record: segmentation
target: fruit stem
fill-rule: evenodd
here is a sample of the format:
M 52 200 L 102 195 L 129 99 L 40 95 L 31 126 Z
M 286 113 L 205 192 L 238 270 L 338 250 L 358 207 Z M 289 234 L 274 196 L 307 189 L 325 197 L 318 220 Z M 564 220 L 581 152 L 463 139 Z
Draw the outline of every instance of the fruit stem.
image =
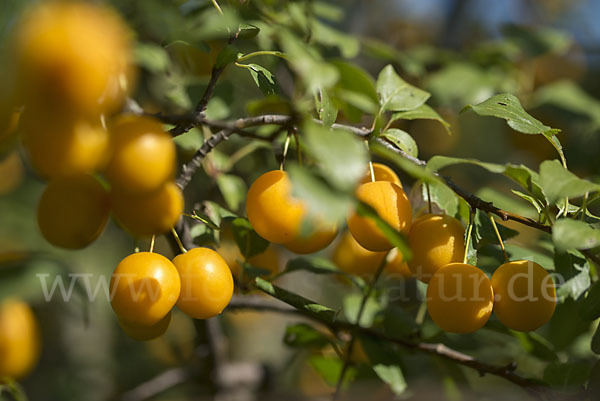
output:
M 580 216 L 581 221 L 584 221 L 588 202 L 589 194 L 587 191 L 584 196 L 581 208 L 581 218 Z
M 373 290 L 387 263 L 388 251 L 385 255 L 378 267 L 377 271 L 368 285 L 363 295 L 356 319 L 354 324 L 356 328 L 360 327 L 360 322 L 366 306 L 366 304 Z M 337 382 L 335 393 L 333 395 L 333 400 L 335 400 L 339 397 L 346 372 L 350 364 L 351 355 L 352 355 L 356 338 L 356 333 L 352 329 L 351 337 L 348 343 L 343 367 Z
M 376 181 L 375 176 L 372 160 L 369 160 L 369 169 L 370 173 L 371 181 L 374 182 Z M 364 142 L 368 152 L 370 151 L 369 144 L 368 140 L 365 140 Z
M 503 253 L 505 262 L 509 262 L 509 259 L 507 253 L 505 249 L 504 243 L 501 236 L 496 223 L 495 220 L 492 215 L 488 213 L 488 216 L 491 222 L 495 232 L 499 241 L 499 243 Z
M 153 235 L 151 239 L 149 252 L 152 253 L 154 251 L 155 239 L 155 235 Z
M 432 213 L 432 209 L 431 196 L 429 183 L 425 183 L 427 196 L 428 208 L 428 213 L 430 214 Z
M 186 253 L 187 251 L 183 245 L 183 244 L 179 237 L 177 232 L 173 226 L 171 229 L 171 232 L 181 252 L 182 253 Z
M 285 163 L 289 147 L 291 136 L 289 132 L 288 133 L 288 134 L 284 143 L 283 153 L 281 162 L 280 166 L 280 170 L 284 170 Z
M 468 260 L 468 256 L 469 244 L 470 244 L 472 231 L 474 214 L 473 209 L 470 209 L 469 222 L 466 239 L 465 242 L 465 249 L 464 253 L 463 264 L 466 264 Z
M 223 12 L 220 6 L 216 0 L 211 0 L 211 1 L 214 6 L 218 11 L 222 16 L 223 14 Z

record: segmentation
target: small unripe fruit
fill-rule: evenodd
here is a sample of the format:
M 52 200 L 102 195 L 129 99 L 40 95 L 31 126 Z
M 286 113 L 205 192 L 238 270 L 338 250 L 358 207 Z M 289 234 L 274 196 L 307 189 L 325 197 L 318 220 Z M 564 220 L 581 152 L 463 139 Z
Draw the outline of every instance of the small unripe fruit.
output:
M 167 182 L 163 187 L 149 194 L 135 195 L 114 191 L 111 192 L 111 198 L 114 216 L 123 227 L 132 234 L 137 237 L 145 237 L 168 232 L 177 222 L 183 212 L 184 206 L 184 198 L 181 190 L 174 182 Z
M 493 292 L 491 282 L 483 271 L 472 265 L 461 263 L 451 263 L 437 270 L 430 281 L 427 290 L 427 309 L 432 320 L 444 331 L 454 333 L 468 333 L 473 332 L 484 326 L 492 313 L 493 301 Z
M 171 319 L 171 311 L 167 315 L 158 322 L 150 326 L 134 324 L 118 320 L 120 328 L 131 338 L 138 341 L 148 341 L 159 337 L 165 333 L 169 326 Z
M 535 330 L 549 321 L 553 314 L 556 306 L 556 295 L 554 283 L 551 277 L 544 268 L 535 262 L 524 260 L 508 262 L 500 266 L 492 275 L 491 282 L 495 295 L 494 312 L 498 318 L 505 326 L 518 331 L 530 331 Z
M 232 298 L 234 286 L 233 278 L 229 267 L 223 258 L 218 253 L 208 248 L 198 247 L 176 256 L 173 260 L 181 279 L 181 293 L 177 305 L 183 312 L 195 319 L 206 319 L 220 314 Z
M 5 299 L 0 305 L 0 377 L 9 377 L 13 379 L 18 380 L 27 375 L 34 367 L 39 359 L 40 349 L 40 338 L 39 329 L 36 318 L 28 304 L 16 299 Z
M 410 203 L 406 195 L 400 186 L 391 182 L 383 181 L 375 181 L 360 185 L 356 191 L 356 195 L 359 200 L 373 207 L 380 217 L 394 228 L 399 231 L 407 233 L 410 228 L 412 217 L 412 211 Z M 378 252 L 390 250 L 393 246 L 378 227 L 372 219 L 360 216 L 355 212 L 347 219 L 348 227 L 353 236 L 359 244 L 368 250 Z
M 291 195 L 292 185 L 286 172 L 278 170 L 274 170 L 261 175 L 251 186 L 247 194 L 246 207 L 247 216 L 254 230 L 262 237 L 270 242 L 282 244 L 287 243 L 298 237 L 302 221 L 305 215 L 305 206 L 300 200 L 294 199 Z
M 121 261 L 114 271 L 110 283 L 111 305 L 120 321 L 127 324 L 149 326 L 155 325 L 167 315 L 175 304 L 180 294 L 181 284 L 177 269 L 170 260 L 159 254 L 148 252 L 138 252 L 128 256 Z
M 170 135 L 164 131 L 160 122 L 151 117 L 127 116 L 121 116 L 110 127 L 110 132 L 112 143 L 112 156 L 105 173 L 113 188 L 121 192 L 128 192 L 134 194 L 149 193 L 157 190 L 173 177 L 175 171 L 176 151 L 174 143 Z
M 465 248 L 464 239 L 464 229 L 461 223 L 454 218 L 446 215 L 427 214 L 418 218 L 413 221 L 408 237 L 409 244 L 413 253 L 412 259 L 410 260 L 409 265 L 413 275 L 418 279 L 427 283 L 438 269 L 447 264 L 459 262 L 463 261 Z
M 44 191 L 38 204 L 37 219 L 40 230 L 45 239 L 54 246 L 72 249 L 79 249 L 88 245 L 98 238 L 104 229 L 108 220 L 110 205 L 108 194 L 101 184 L 93 177 L 89 175 L 76 175 L 57 179 L 50 182 Z

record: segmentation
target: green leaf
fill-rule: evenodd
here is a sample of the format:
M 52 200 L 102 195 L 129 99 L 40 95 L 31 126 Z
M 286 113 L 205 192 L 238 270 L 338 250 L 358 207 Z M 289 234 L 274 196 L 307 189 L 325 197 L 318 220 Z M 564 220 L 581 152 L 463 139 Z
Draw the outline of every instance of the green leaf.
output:
M 242 178 L 238 176 L 227 174 L 220 174 L 216 180 L 219 188 L 227 204 L 227 206 L 233 210 L 238 210 L 244 200 L 247 190 L 247 186 Z
M 265 251 L 269 244 L 270 243 L 257 234 L 252 227 L 249 221 L 245 218 L 235 218 L 231 223 L 231 225 L 235 241 L 246 260 Z
M 568 218 L 563 218 L 556 221 L 553 228 L 552 239 L 558 250 L 575 249 L 589 249 L 600 245 L 600 231 L 593 228 L 586 223 L 581 221 Z
M 259 34 L 260 30 L 259 28 L 253 25 L 247 24 L 243 23 L 245 24 L 240 24 L 237 37 L 240 39 L 251 39 L 255 37 Z
M 380 73 L 377 80 L 376 89 L 379 96 L 379 100 L 382 111 L 399 111 L 412 110 L 424 104 L 431 95 L 427 92 L 409 84 L 399 77 L 391 65 L 387 65 Z
M 353 293 L 344 297 L 343 302 L 343 311 L 344 315 L 349 322 L 356 325 L 358 315 L 363 298 L 362 293 Z M 370 327 L 373 325 L 375 317 L 383 308 L 374 297 L 368 298 L 363 311 L 359 325 L 362 327 Z
M 286 60 L 290 63 L 291 68 L 301 77 L 307 89 L 310 93 L 314 93 L 320 87 L 328 88 L 335 84 L 339 77 L 339 73 L 335 67 L 323 61 L 319 54 L 312 48 L 290 32 L 282 29 L 279 33 L 280 43 L 285 53 L 289 56 Z
M 134 50 L 134 57 L 137 63 L 137 64 L 151 72 L 158 74 L 166 72 L 170 65 L 169 55 L 163 47 L 149 43 L 138 43 Z
M 476 249 L 480 249 L 484 246 L 492 244 L 493 245 L 499 245 L 498 239 L 490 220 L 487 214 L 479 210 L 476 210 L 474 218 L 474 225 L 472 235 L 473 242 Z M 498 222 L 495 223 L 504 242 L 505 241 L 518 235 L 518 231 L 509 228 L 504 226 Z
M 258 289 L 290 305 L 299 310 L 309 314 L 313 317 L 326 323 L 333 323 L 336 319 L 337 315 L 335 311 L 323 305 L 314 302 L 297 294 L 293 293 L 275 285 L 259 277 L 255 279 L 255 284 Z
M 558 299 L 570 297 L 576 300 L 588 289 L 591 283 L 589 273 L 590 267 L 585 257 L 580 252 L 573 250 L 562 252 L 557 250 L 554 256 L 555 268 L 564 282 L 558 289 L 557 293 Z
M 407 386 L 402 370 L 400 366 L 394 365 L 388 365 L 378 364 L 372 367 L 377 375 L 384 383 L 388 384 L 393 393 L 397 395 L 403 394 L 406 390 Z
M 274 75 L 269 71 L 265 68 L 259 65 L 255 64 L 246 64 L 250 67 L 248 69 L 254 81 L 259 88 L 265 96 L 272 95 L 276 95 L 281 93 L 281 91 Z
M 344 33 L 331 27 L 326 25 L 315 19 L 312 22 L 312 39 L 316 42 L 326 46 L 337 47 L 343 57 L 350 59 L 355 57 L 358 53 L 360 49 L 360 42 L 353 36 Z
M 462 105 L 469 103 L 478 102 L 483 100 L 497 92 L 498 83 L 496 78 L 488 71 L 471 63 L 461 62 L 450 62 L 438 71 L 428 75 L 426 83 L 427 90 L 431 91 L 434 99 L 438 103 L 455 109 L 457 104 Z M 440 53 L 438 49 L 433 49 L 435 55 Z M 505 76 L 503 80 L 506 81 Z
M 309 363 L 315 370 L 325 381 L 329 386 L 336 386 L 342 370 L 343 368 L 343 361 L 336 357 L 329 357 L 317 355 L 314 355 L 309 358 Z M 352 381 L 356 374 L 356 368 L 349 366 L 345 374 L 344 381 L 344 385 Z
M 362 141 L 355 135 L 347 131 L 337 130 L 333 130 L 311 122 L 306 122 L 302 128 L 302 133 L 305 140 L 306 150 L 317 162 L 322 175 L 332 184 L 337 188 L 343 190 L 348 191 L 353 189 L 358 181 L 363 177 L 368 163 L 368 157 L 367 150 Z
M 515 130 L 527 134 L 557 134 L 559 131 L 543 124 L 525 111 L 516 97 L 511 94 L 498 94 L 476 105 L 467 105 L 463 110 L 471 109 L 480 116 L 492 116 L 506 120 L 509 126 Z
M 447 186 L 441 182 L 434 181 L 430 183 L 421 185 L 423 200 L 427 202 L 430 198 L 432 203 L 436 204 L 441 209 L 449 216 L 454 216 L 458 213 L 459 201 L 458 195 Z
M 401 169 L 414 178 L 426 182 L 441 182 L 439 178 L 430 170 L 409 160 L 395 152 L 387 148 L 376 142 L 371 142 L 370 147 L 373 154 L 380 156 L 383 158 L 391 161 Z
M 547 197 L 549 202 L 553 203 L 562 198 L 568 197 L 571 198 L 580 196 L 586 193 L 600 191 L 600 185 L 594 183 L 580 178 L 564 168 L 558 160 L 543 161 L 540 166 L 540 179 L 541 185 Z
M 434 156 L 427 162 L 427 168 L 432 171 L 438 171 L 446 167 L 457 164 L 471 164 L 476 165 L 485 169 L 491 172 L 496 173 L 502 174 L 506 172 L 506 167 L 502 165 L 491 163 L 484 162 L 474 159 L 461 158 L 442 156 Z
M 352 198 L 350 193 L 346 193 L 334 190 L 329 184 L 306 168 L 295 164 L 290 164 L 285 166 L 290 176 L 292 184 L 292 193 L 294 197 L 304 200 L 308 207 L 310 215 L 315 216 L 322 219 L 324 216 L 332 222 L 341 222 L 345 219 L 352 204 Z
M 448 134 L 451 134 L 450 128 L 450 124 L 443 119 L 435 110 L 426 104 L 422 104 L 422 105 L 415 109 L 407 111 L 396 112 L 391 116 L 390 123 L 400 119 L 408 120 L 423 119 L 428 119 L 437 121 L 443 125 L 446 130 Z
M 399 252 L 403 255 L 404 260 L 409 261 L 412 257 L 412 252 L 408 244 L 405 234 L 398 231 L 381 218 L 373 208 L 364 202 L 359 202 L 356 207 L 356 211 L 360 216 L 369 218 L 375 221 L 376 225 L 383 233 L 393 246 L 397 248 Z
M 339 80 L 336 84 L 332 95 L 332 99 L 337 106 L 351 122 L 358 122 L 364 113 L 376 113 L 379 107 L 379 103 L 374 80 L 367 72 L 355 65 L 341 60 L 335 60 L 330 63 L 337 69 L 339 76 Z
M 338 110 L 332 102 L 330 97 L 326 90 L 322 88 L 319 88 L 318 92 L 315 96 L 315 106 L 320 120 L 323 121 L 324 126 L 329 127 L 337 120 Z
M 299 323 L 287 326 L 284 336 L 284 343 L 289 346 L 294 347 L 304 347 L 321 348 L 330 343 L 330 339 L 323 333 L 317 330 L 311 326 L 305 323 Z
M 399 148 L 408 154 L 414 157 L 418 157 L 418 150 L 417 145 L 415 141 L 410 134 L 402 130 L 394 128 L 392 128 L 382 132 L 381 136 L 387 139 L 393 143 Z
M 595 284 L 591 286 L 587 294 L 584 298 L 579 301 L 579 313 L 582 318 L 586 320 L 592 321 L 600 318 L 600 282 L 596 282 Z
M 342 273 L 334 263 L 328 259 L 320 257 L 312 256 L 302 256 L 296 258 L 290 259 L 287 263 L 285 271 L 288 272 L 300 270 L 308 271 L 314 273 L 319 274 L 323 274 Z

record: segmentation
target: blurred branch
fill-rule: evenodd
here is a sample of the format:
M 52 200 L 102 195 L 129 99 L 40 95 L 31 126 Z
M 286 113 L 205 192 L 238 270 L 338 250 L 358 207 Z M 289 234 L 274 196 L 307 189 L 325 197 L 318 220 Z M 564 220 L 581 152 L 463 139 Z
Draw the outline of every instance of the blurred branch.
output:
M 447 359 L 457 364 L 477 370 L 480 375 L 490 374 L 501 377 L 519 386 L 536 398 L 541 399 L 550 390 L 547 386 L 532 379 L 525 378 L 515 373 L 516 366 L 514 362 L 504 366 L 498 366 L 479 361 L 468 355 L 450 348 L 440 343 L 414 342 L 409 340 L 392 337 L 373 329 L 359 326 L 358 322 L 354 324 L 340 319 L 336 313 L 327 313 L 327 309 L 316 312 L 314 307 L 310 307 L 318 304 L 299 295 L 290 292 L 273 284 L 257 278 L 256 285 L 258 289 L 290 305 L 303 315 L 327 326 L 334 332 L 348 331 L 371 337 L 377 340 L 393 343 L 406 348 L 416 350 Z M 237 300 L 237 308 L 241 308 L 244 300 Z M 246 305 L 250 310 L 255 306 L 252 302 Z
M 142 401 L 151 398 L 177 385 L 185 382 L 192 377 L 191 371 L 184 367 L 175 367 L 159 374 L 151 379 L 124 393 L 116 399 L 119 401 Z

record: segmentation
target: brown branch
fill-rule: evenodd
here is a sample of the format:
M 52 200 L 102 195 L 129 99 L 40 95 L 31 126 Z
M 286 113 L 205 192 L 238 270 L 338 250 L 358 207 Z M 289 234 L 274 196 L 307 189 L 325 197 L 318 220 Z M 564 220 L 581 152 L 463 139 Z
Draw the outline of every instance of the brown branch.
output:
M 335 333 L 351 331 L 381 341 L 390 342 L 405 348 L 415 350 L 446 359 L 455 363 L 475 370 L 482 375 L 488 374 L 500 377 L 522 387 L 533 396 L 541 399 L 543 394 L 550 390 L 545 385 L 531 379 L 523 377 L 515 373 L 516 365 L 513 363 L 502 366 L 485 363 L 459 351 L 452 349 L 440 343 L 415 342 L 404 339 L 387 336 L 379 331 L 369 328 L 361 327 L 356 324 L 340 320 L 328 320 L 305 309 L 296 309 L 285 304 L 258 297 L 234 297 L 227 308 L 236 310 L 245 309 L 266 311 L 287 314 L 295 314 L 311 319 L 328 327 Z M 310 304 L 315 304 L 311 300 L 305 300 Z

